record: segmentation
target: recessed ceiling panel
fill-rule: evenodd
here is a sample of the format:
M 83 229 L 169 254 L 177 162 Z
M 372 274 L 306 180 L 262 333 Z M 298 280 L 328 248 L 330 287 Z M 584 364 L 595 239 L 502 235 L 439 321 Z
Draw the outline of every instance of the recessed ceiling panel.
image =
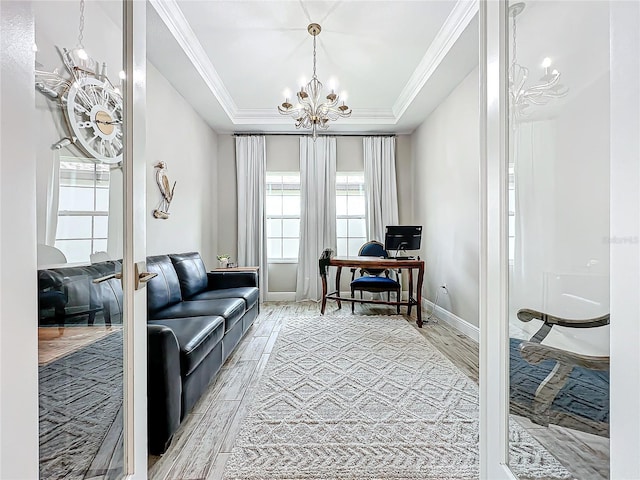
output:
M 454 1 L 345 1 L 341 2 L 319 1 L 308 2 L 276 1 L 179 1 L 179 6 L 238 109 L 274 109 L 282 100 L 285 89 L 294 95 L 303 80 L 311 79 L 313 63 L 313 38 L 307 31 L 307 25 L 313 21 L 322 25 L 322 32 L 317 38 L 317 75 L 326 88 L 334 84 L 337 93 L 347 91 L 349 104 L 353 109 L 390 110 L 455 5 Z

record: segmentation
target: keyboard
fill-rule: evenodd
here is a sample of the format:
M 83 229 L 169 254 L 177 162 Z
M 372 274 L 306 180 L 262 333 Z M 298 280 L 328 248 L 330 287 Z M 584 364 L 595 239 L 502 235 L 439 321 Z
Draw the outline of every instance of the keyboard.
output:
M 397 256 L 395 257 L 389 257 L 390 259 L 401 260 L 415 260 L 418 258 L 414 256 Z

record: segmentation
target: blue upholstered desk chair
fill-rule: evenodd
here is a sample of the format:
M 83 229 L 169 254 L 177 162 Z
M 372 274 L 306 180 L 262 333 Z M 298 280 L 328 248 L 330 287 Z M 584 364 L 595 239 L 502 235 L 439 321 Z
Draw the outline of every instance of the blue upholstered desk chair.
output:
M 390 292 L 396 292 L 396 301 L 400 302 L 401 287 L 399 282 L 389 277 L 389 270 L 373 269 L 363 269 L 360 269 L 360 277 L 355 278 L 357 269 L 351 269 L 352 273 L 351 290 L 351 297 L 355 299 L 355 291 L 360 291 L 360 297 L 363 298 L 363 292 L 387 292 L 387 300 L 390 301 Z M 381 243 L 376 241 L 369 241 L 362 246 L 357 254 L 360 256 L 367 256 L 381 258 L 387 258 L 388 254 Z M 400 314 L 400 305 L 397 305 L 397 313 Z M 354 311 L 354 302 L 352 302 L 352 314 Z

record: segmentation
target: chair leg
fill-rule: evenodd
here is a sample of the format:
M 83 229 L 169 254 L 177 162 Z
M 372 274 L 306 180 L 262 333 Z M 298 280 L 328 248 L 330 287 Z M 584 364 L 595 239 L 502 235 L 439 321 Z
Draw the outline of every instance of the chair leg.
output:
M 396 293 L 397 297 L 397 314 L 400 314 L 400 307 L 401 295 L 401 291 L 399 288 Z
M 355 291 L 352 287 L 351 292 L 351 298 L 354 298 L 355 292 Z M 354 312 L 354 308 L 355 302 L 351 302 L 351 308 L 353 314 Z

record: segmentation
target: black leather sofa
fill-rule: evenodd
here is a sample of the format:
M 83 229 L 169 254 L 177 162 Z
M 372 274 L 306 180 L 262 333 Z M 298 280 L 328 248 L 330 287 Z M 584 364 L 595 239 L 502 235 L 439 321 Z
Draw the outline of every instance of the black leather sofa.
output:
M 62 328 L 67 326 L 82 325 L 116 325 L 122 323 L 122 291 L 121 282 L 115 278 L 110 279 L 96 284 L 92 281 L 121 271 L 121 261 L 106 261 L 90 265 L 82 266 L 72 266 L 38 270 L 38 278 L 39 326 L 49 326 Z
M 159 454 L 165 451 L 179 425 L 209 385 L 259 313 L 259 293 L 258 276 L 256 272 L 207 272 L 199 253 L 191 253 L 147 257 L 147 271 L 159 274 L 147 284 L 148 320 L 148 432 L 150 453 Z
M 148 348 L 148 445 L 150 454 L 159 454 L 165 451 L 179 425 L 217 374 L 259 313 L 259 285 L 257 272 L 207 272 L 199 253 L 192 253 L 152 256 L 147 258 L 147 271 L 159 274 L 147 283 L 148 316 L 147 320 Z M 92 281 L 121 271 L 121 261 L 108 261 L 86 266 L 73 266 L 39 270 L 39 326 L 60 327 L 80 325 L 116 325 L 122 323 L 122 290 L 120 280 L 113 278 L 96 284 Z

